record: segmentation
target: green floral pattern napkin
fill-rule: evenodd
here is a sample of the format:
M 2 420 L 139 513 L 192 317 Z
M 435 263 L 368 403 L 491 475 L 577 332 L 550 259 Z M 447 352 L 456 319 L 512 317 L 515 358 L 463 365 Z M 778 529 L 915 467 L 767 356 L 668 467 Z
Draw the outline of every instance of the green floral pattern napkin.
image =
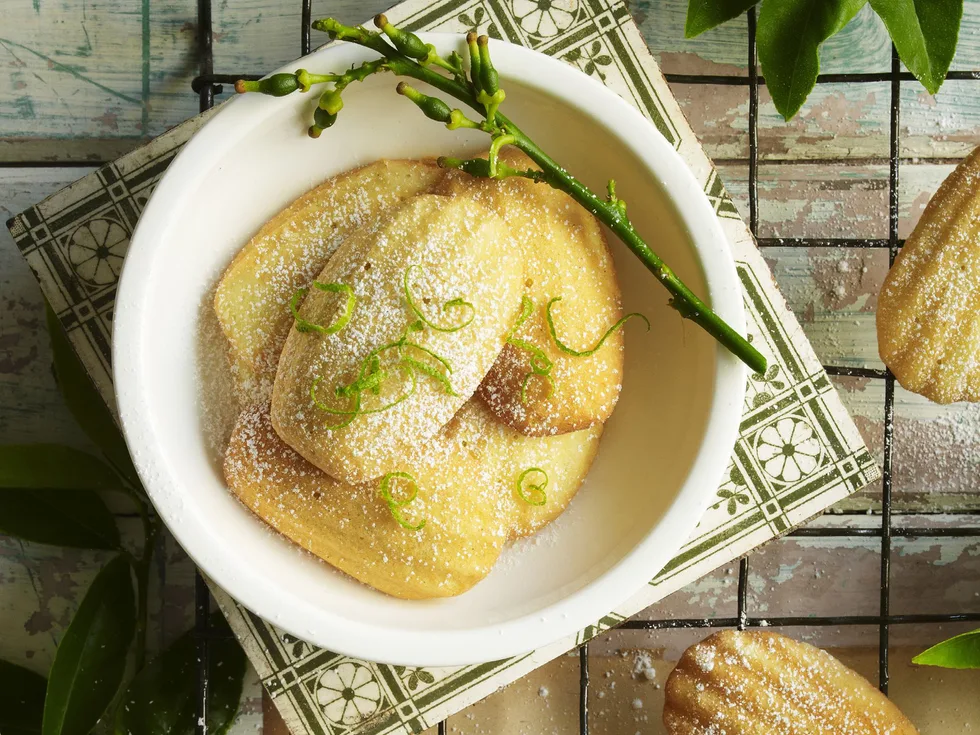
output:
M 572 637 L 519 657 L 474 666 L 439 668 L 410 668 L 366 662 L 319 649 L 294 638 L 248 612 L 212 584 L 213 592 L 290 729 L 298 735 L 372 735 L 419 732 L 620 622 L 681 587 L 791 529 L 879 477 L 879 471 L 792 314 L 788 311 L 750 234 L 680 110 L 625 5 L 618 0 L 408 0 L 387 13 L 393 22 L 411 29 L 455 32 L 473 29 L 556 56 L 603 82 L 642 111 L 683 157 L 702 185 L 736 254 L 752 339 L 771 361 L 767 373 L 750 378 L 740 433 L 725 479 L 692 538 L 662 572 L 630 600 Z M 111 322 L 117 280 L 133 228 L 150 193 L 181 146 L 209 117 L 207 113 L 192 119 L 15 217 L 8 226 L 107 402 L 113 403 L 110 357 Z

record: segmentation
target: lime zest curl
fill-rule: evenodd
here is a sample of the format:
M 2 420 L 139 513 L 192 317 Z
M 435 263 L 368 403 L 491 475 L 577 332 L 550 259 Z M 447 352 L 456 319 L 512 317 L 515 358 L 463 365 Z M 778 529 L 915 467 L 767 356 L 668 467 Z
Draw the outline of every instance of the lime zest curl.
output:
M 416 480 L 410 473 L 397 471 L 384 474 L 380 484 L 380 493 L 396 522 L 404 528 L 413 531 L 419 531 L 426 525 L 425 517 L 417 525 L 412 525 L 401 516 L 401 509 L 410 504 L 418 497 L 418 485 Z M 404 480 L 410 486 L 410 496 L 403 500 L 396 500 L 391 493 L 391 484 L 394 479 Z
M 458 397 L 449 377 L 453 372 L 451 362 L 433 350 L 410 340 L 410 335 L 424 330 L 428 326 L 441 332 L 455 332 L 471 323 L 476 313 L 472 304 L 458 297 L 445 303 L 442 311 L 465 306 L 475 311 L 466 322 L 456 327 L 442 327 L 426 320 L 412 299 L 409 286 L 409 273 L 414 266 L 405 271 L 404 284 L 406 301 L 417 318 L 408 324 L 399 338 L 372 350 L 362 361 L 356 378 L 346 385 L 339 385 L 334 388 L 335 398 L 350 400 L 346 408 L 330 407 L 317 397 L 317 389 L 322 381 L 322 375 L 315 378 L 310 389 L 310 398 L 315 406 L 326 413 L 344 418 L 339 423 L 325 427 L 329 430 L 340 429 L 350 424 L 360 415 L 378 413 L 388 410 L 411 397 L 418 387 L 418 374 L 429 377 L 441 385 L 446 394 Z M 366 393 L 380 396 L 383 385 L 391 376 L 391 369 L 407 374 L 411 381 L 410 387 L 394 400 L 376 408 L 363 408 L 362 395 Z M 328 286 L 338 286 L 337 291 L 347 289 L 349 308 L 340 326 L 331 325 L 339 331 L 349 321 L 352 308 L 353 291 L 342 284 L 324 284 Z M 382 355 L 389 351 L 396 351 L 396 357 L 387 370 L 382 364 Z M 441 367 L 435 366 L 411 354 L 412 349 L 432 359 Z M 298 295 L 294 295 L 294 301 L 298 300 Z M 311 325 L 321 330 L 319 325 Z
M 531 316 L 534 306 L 533 302 L 526 294 L 522 296 L 521 311 L 511 330 L 507 343 L 529 352 L 530 371 L 526 373 L 521 383 L 520 398 L 522 404 L 527 405 L 528 401 L 528 386 L 533 379 L 538 378 L 544 380 L 547 385 L 547 391 L 543 397 L 545 401 L 554 393 L 554 382 L 550 374 L 553 366 L 552 362 L 545 352 L 539 347 L 527 341 L 514 337 L 516 332 L 527 320 Z
M 356 297 L 352 289 L 349 285 L 341 283 L 323 283 L 314 280 L 311 286 L 326 293 L 343 293 L 347 297 L 343 312 L 333 324 L 326 326 L 319 325 L 309 321 L 300 316 L 298 311 L 300 301 L 305 298 L 310 289 L 306 288 L 298 289 L 293 295 L 290 301 L 289 308 L 294 318 L 296 330 L 303 333 L 312 332 L 317 332 L 321 334 L 333 334 L 339 332 L 346 327 L 351 320 L 356 303 Z
M 546 318 L 551 336 L 557 347 L 564 353 L 574 357 L 587 357 L 596 353 L 613 333 L 633 317 L 638 317 L 646 324 L 648 332 L 651 327 L 649 320 L 643 314 L 636 312 L 625 315 L 609 328 L 592 348 L 580 351 L 567 346 L 558 337 L 552 313 L 552 306 L 563 299 L 560 295 L 550 300 L 546 308 Z
M 547 495 L 546 490 L 549 480 L 547 472 L 541 468 L 535 467 L 531 467 L 524 470 L 518 477 L 515 484 L 516 493 L 521 500 L 533 506 L 542 506 L 546 504 L 547 500 Z M 528 475 L 535 472 L 543 475 L 543 481 L 537 484 L 533 483 L 528 483 L 525 487 L 524 480 Z M 528 491 L 533 491 L 534 495 L 533 497 Z
M 459 331 L 473 322 L 476 312 L 475 308 L 472 303 L 458 297 L 445 302 L 442 307 L 443 312 L 461 308 L 470 310 L 468 318 L 456 326 L 443 326 L 435 323 L 425 316 L 413 298 L 411 293 L 410 282 L 411 274 L 414 269 L 422 270 L 420 265 L 411 265 L 406 269 L 403 281 L 406 303 L 421 323 L 439 332 L 448 333 Z

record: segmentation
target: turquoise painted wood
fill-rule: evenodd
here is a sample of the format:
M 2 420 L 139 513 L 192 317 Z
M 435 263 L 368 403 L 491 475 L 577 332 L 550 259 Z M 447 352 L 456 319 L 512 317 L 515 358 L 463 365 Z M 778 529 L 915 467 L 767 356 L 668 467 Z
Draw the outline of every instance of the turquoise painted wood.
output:
M 10 216 L 90 170 L 84 167 L 27 168 L 10 165 L 27 159 L 66 163 L 111 159 L 194 114 L 198 104 L 188 85 L 197 72 L 195 0 L 1 0 L 0 39 L 0 215 Z M 884 237 L 887 233 L 888 84 L 819 86 L 794 122 L 784 123 L 762 91 L 760 135 L 760 218 L 764 237 Z M 781 248 L 766 252 L 780 286 L 824 362 L 879 368 L 874 329 L 875 298 L 888 265 L 884 252 L 840 253 L 831 249 Z M 35 283 L 4 229 L 0 238 L 0 442 L 58 441 L 86 448 L 87 442 L 61 404 L 51 376 L 41 300 Z M 980 406 L 938 407 L 900 390 L 897 397 L 895 489 L 897 509 L 966 512 L 980 510 Z M 0 538 L 0 654 L 45 672 L 59 636 L 99 558 Z M 914 83 L 902 84 L 901 231 L 906 236 L 952 163 L 980 142 L 980 82 L 949 82 L 934 99 Z M 289 62 L 299 54 L 299 4 L 290 0 L 214 0 L 215 71 L 260 73 Z M 685 0 L 634 0 L 630 7 L 665 72 L 743 75 L 746 70 L 746 22 L 740 19 L 691 41 L 683 38 Z M 748 89 L 675 84 L 673 90 L 723 176 L 743 215 L 747 215 Z M 976 545 L 956 551 L 957 565 L 931 544 L 906 543 L 899 552 L 899 605 L 918 612 L 916 600 L 928 598 L 969 607 L 960 579 L 975 572 Z M 784 572 L 780 562 L 764 561 L 754 585 L 777 584 L 787 603 L 813 591 L 813 566 L 845 556 L 859 575 L 875 566 L 874 553 L 845 540 L 821 546 L 786 540 L 765 553 L 778 560 L 788 554 L 801 571 Z M 881 23 L 867 9 L 823 50 L 825 72 L 875 72 L 889 69 L 891 48 Z M 169 543 L 154 590 L 154 646 L 160 646 L 188 626 L 194 567 Z M 880 457 L 882 385 L 871 380 L 836 380 L 868 444 Z M 724 580 L 696 585 L 671 599 L 679 615 L 715 615 L 717 599 L 732 600 Z M 980 0 L 967 0 L 956 69 L 980 68 Z M 317 0 L 313 12 L 357 23 L 386 8 L 393 0 Z M 254 732 L 261 719 L 257 688 L 251 686 L 246 713 L 234 732 Z M 862 512 L 877 507 L 873 491 L 850 499 L 843 509 Z M 123 499 L 110 499 L 132 540 L 138 534 Z M 818 584 L 817 603 L 831 605 L 840 599 L 840 586 Z M 856 595 L 853 612 L 870 612 L 874 603 Z M 852 515 L 824 519 L 825 523 L 861 522 Z M 914 631 L 902 640 L 910 645 L 922 642 Z

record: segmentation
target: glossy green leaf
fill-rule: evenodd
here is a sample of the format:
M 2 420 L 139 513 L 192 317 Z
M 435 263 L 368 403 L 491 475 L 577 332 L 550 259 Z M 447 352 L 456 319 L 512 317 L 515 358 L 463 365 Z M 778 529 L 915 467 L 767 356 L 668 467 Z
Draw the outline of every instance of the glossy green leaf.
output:
M 69 490 L 120 490 L 121 481 L 111 468 L 98 458 L 74 448 L 50 444 L 32 444 L 28 445 L 0 445 L 0 488 L 53 488 Z
M 739 16 L 757 4 L 760 0 L 689 0 L 685 28 L 685 34 L 686 38 L 692 38 L 708 30 Z
M 37 673 L 0 659 L 0 734 L 5 735 L 40 735 L 46 685 L 46 680 Z
M 963 0 L 870 0 L 871 6 L 882 19 L 904 64 L 932 95 L 939 91 L 955 53 L 963 7 Z
M 912 663 L 954 669 L 980 669 L 980 629 L 959 635 L 942 642 L 930 648 L 913 658 Z
M 758 54 L 767 87 L 778 111 L 788 120 L 796 114 L 813 88 L 819 72 L 818 46 L 842 29 L 869 0 L 766 0 L 762 5 L 758 21 L 757 34 Z
M 135 487 L 139 487 L 139 480 L 121 433 L 111 413 L 84 368 L 54 312 L 46 304 L 46 315 L 53 356 L 56 379 L 67 406 L 81 427 L 103 453 L 116 470 Z
M 0 533 L 32 542 L 89 549 L 116 549 L 120 547 L 120 540 L 116 523 L 99 495 L 91 490 L 33 489 L 0 488 Z
M 133 679 L 117 712 L 114 732 L 118 735 L 193 735 L 196 722 L 196 642 L 192 631 L 187 631 Z M 246 666 L 245 656 L 220 612 L 211 615 L 211 630 L 225 637 L 211 639 L 209 649 L 209 675 L 207 732 L 219 735 L 225 733 L 233 722 L 241 697 Z
M 136 612 L 129 562 L 124 556 L 117 556 L 104 567 L 89 588 L 63 636 L 51 667 L 43 718 L 42 735 L 87 735 L 102 715 L 118 690 L 126 665 L 126 659 L 135 628 Z

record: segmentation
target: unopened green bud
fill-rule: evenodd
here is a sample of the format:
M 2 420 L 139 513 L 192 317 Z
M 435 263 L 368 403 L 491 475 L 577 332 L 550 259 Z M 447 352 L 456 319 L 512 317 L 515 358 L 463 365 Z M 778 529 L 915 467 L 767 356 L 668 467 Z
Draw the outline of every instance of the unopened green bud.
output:
M 480 58 L 477 40 L 477 33 L 470 31 L 466 37 L 466 41 L 468 49 L 470 64 L 470 76 L 474 87 L 479 91 L 482 87 L 482 83 L 480 80 Z
M 337 115 L 330 113 L 318 106 L 314 111 L 314 124 L 308 130 L 308 135 L 312 138 L 318 138 L 324 129 L 331 127 L 337 121 Z
M 234 86 L 237 93 L 255 92 L 278 97 L 284 96 L 296 91 L 300 87 L 295 74 L 281 73 L 256 81 L 238 80 Z
M 427 57 L 430 49 L 418 36 L 410 32 L 399 29 L 390 23 L 384 14 L 379 14 L 374 19 L 375 25 L 385 33 L 398 51 L 414 59 L 420 60 Z
M 486 35 L 478 37 L 478 41 L 480 64 L 480 80 L 482 89 L 491 95 L 495 94 L 499 88 L 499 77 L 498 73 L 493 66 L 490 58 L 488 46 L 489 39 Z
M 475 177 L 490 177 L 490 172 L 489 161 L 483 158 L 467 159 L 461 159 L 449 157 L 439 157 L 436 162 L 440 167 L 447 168 L 455 168 L 463 171 Z
M 343 101 L 341 95 L 341 90 L 335 89 L 324 91 L 319 100 L 318 108 L 323 110 L 335 117 L 339 111 L 343 108 Z
M 450 123 L 452 112 L 448 105 L 439 98 L 428 96 L 420 92 L 403 81 L 396 86 L 396 91 L 400 94 L 407 97 L 420 108 L 427 117 L 439 122 Z

